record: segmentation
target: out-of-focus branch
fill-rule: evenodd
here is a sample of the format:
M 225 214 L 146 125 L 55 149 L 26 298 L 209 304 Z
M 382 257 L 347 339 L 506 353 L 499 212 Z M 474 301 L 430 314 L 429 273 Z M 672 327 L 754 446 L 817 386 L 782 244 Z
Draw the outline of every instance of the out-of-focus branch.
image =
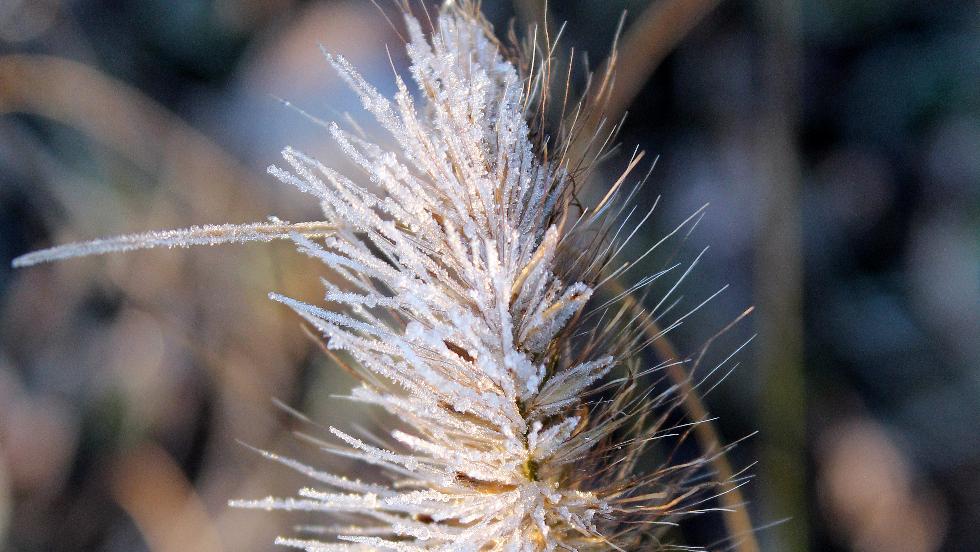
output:
M 756 0 L 756 11 L 763 45 L 758 110 L 755 120 L 753 162 L 756 168 L 759 218 L 756 222 L 755 288 L 759 310 L 758 369 L 762 383 L 760 418 L 764 428 L 761 465 L 765 475 L 762 481 L 764 503 L 769 516 L 791 520 L 774 531 L 774 547 L 790 552 L 803 552 L 809 547 L 806 502 L 805 406 L 806 402 L 803 351 L 803 291 L 800 161 L 797 149 L 797 130 L 800 107 L 800 5 L 794 0 Z
M 617 121 L 632 103 L 650 77 L 666 56 L 685 38 L 695 25 L 719 4 L 721 0 L 659 0 L 652 3 L 626 31 L 620 43 L 617 57 L 615 83 L 602 115 L 608 120 Z
M 603 129 L 600 134 L 610 133 L 610 124 L 618 124 L 661 62 L 710 11 L 719 4 L 721 0 L 659 0 L 651 3 L 629 27 L 597 71 L 589 95 L 588 105 L 580 125 L 587 131 L 574 133 L 567 158 L 577 159 L 589 156 L 591 150 L 595 147 L 593 130 Z M 570 113 L 567 119 L 577 119 L 578 113 Z
M 206 137 L 129 85 L 111 78 L 95 69 L 71 60 L 43 55 L 11 55 L 0 57 L 0 114 L 19 112 L 42 116 L 79 130 L 96 141 L 103 144 L 151 174 L 159 174 L 165 163 L 179 162 L 182 179 L 188 184 L 186 192 L 200 189 L 199 183 L 208 182 L 208 193 L 230 190 L 222 194 L 235 201 L 247 201 L 247 194 L 231 194 L 230 189 L 239 189 L 243 182 L 253 181 L 254 177 L 225 152 Z M 228 206 L 199 201 L 187 201 L 195 210 L 206 216 L 211 208 L 218 209 L 216 216 L 221 215 Z
M 716 479 L 723 484 L 733 482 L 734 472 L 724 452 L 724 446 L 715 426 L 709 419 L 708 411 L 699 395 L 692 385 L 690 375 L 682 364 L 671 364 L 667 369 L 668 376 L 678 388 L 686 414 L 691 421 L 699 422 L 694 429 L 694 434 L 703 453 L 710 456 Z M 727 532 L 731 540 L 731 550 L 738 552 L 759 552 L 759 546 L 755 536 L 755 530 L 748 513 L 744 497 L 738 488 L 733 487 L 717 498 L 725 510 L 724 517 Z M 646 317 L 644 331 L 662 361 L 679 360 L 683 358 L 678 352 L 670 340 L 665 337 L 659 325 Z M 631 295 L 624 299 L 630 309 L 638 311 L 643 308 Z M 610 282 L 611 293 L 615 296 L 626 290 L 617 282 Z
M 219 535 L 203 504 L 190 483 L 170 456 L 156 445 L 146 444 L 123 457 L 113 470 L 112 491 L 118 503 L 134 521 L 152 552 L 175 552 L 187 550 L 195 550 L 207 552 L 219 552 L 223 549 Z
M 639 93 L 656 68 L 701 19 L 719 4 L 721 0 L 663 0 L 650 5 L 627 30 L 618 48 L 604 65 L 615 64 L 615 83 L 605 100 L 605 108 L 595 114 L 609 121 L 618 121 Z M 759 552 L 759 547 L 744 498 L 739 489 L 735 488 L 718 497 L 725 510 L 724 518 L 732 549 L 738 552 Z M 711 461 L 719 482 L 729 482 L 735 475 L 726 456 L 722 451 L 722 441 L 713 422 L 707 422 L 696 425 L 695 436 L 704 452 L 718 451 Z M 691 384 L 689 375 L 681 364 L 668 368 L 668 375 L 679 388 L 688 418 L 695 421 L 707 420 L 708 413 L 700 397 Z M 646 324 L 645 332 L 653 340 L 653 345 L 661 359 L 677 359 L 681 358 L 671 342 L 663 336 L 658 324 Z M 623 291 L 617 282 L 613 288 L 614 296 Z M 590 123 L 597 125 L 597 120 Z

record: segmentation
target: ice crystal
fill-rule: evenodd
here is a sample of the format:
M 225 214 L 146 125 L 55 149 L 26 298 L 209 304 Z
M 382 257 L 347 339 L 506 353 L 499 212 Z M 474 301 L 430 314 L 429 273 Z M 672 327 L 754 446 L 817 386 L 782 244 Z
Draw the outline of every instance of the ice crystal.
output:
M 312 196 L 321 204 L 325 222 L 221 226 L 130 236 L 37 252 L 17 260 L 20 265 L 87 254 L 159 246 L 177 246 L 291 238 L 301 252 L 327 264 L 340 278 L 327 282 L 323 305 L 309 304 L 275 294 L 270 296 L 299 313 L 322 335 L 329 350 L 342 353 L 362 379 L 350 399 L 385 409 L 402 423 L 390 431 L 386 445 L 330 427 L 335 443 L 321 443 L 325 451 L 372 466 L 379 477 L 369 482 L 328 473 L 267 451 L 264 456 L 307 475 L 315 487 L 301 489 L 297 497 L 234 501 L 239 507 L 324 512 L 337 523 L 307 528 L 305 538 L 279 538 L 277 543 L 310 550 L 471 551 L 526 551 L 624 549 L 652 545 L 653 530 L 699 499 L 691 475 L 704 460 L 672 464 L 668 456 L 656 470 L 638 468 L 650 443 L 669 435 L 670 389 L 653 397 L 639 388 L 642 358 L 642 318 L 620 305 L 624 293 L 586 312 L 595 288 L 634 265 L 628 263 L 611 272 L 607 268 L 622 250 L 620 235 L 629 218 L 611 206 L 624 178 L 594 210 L 573 210 L 573 176 L 588 160 L 566 158 L 573 133 L 566 127 L 552 144 L 534 123 L 532 114 L 542 111 L 548 84 L 542 63 L 515 64 L 473 5 L 447 3 L 428 32 L 412 15 L 405 16 L 414 91 L 398 76 L 393 98 L 381 95 L 343 56 L 326 56 L 397 146 L 393 151 L 330 124 L 329 133 L 363 175 L 348 177 L 289 147 L 282 153 L 286 164 L 268 169 L 274 177 Z M 670 269 L 639 280 L 637 289 L 668 273 Z

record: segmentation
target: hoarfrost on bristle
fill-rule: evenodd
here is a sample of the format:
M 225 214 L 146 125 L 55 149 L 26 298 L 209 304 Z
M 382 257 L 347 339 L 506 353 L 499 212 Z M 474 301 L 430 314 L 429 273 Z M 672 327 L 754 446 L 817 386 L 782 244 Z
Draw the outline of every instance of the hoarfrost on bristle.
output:
M 332 233 L 335 227 L 329 222 L 306 222 L 293 224 L 275 219 L 266 223 L 230 224 L 195 226 L 185 229 L 147 232 L 54 247 L 29 253 L 16 258 L 12 262 L 12 267 L 25 267 L 43 263 L 79 257 L 162 247 L 168 248 L 252 242 L 267 242 L 278 239 L 290 240 L 294 234 L 309 237 L 324 237 Z

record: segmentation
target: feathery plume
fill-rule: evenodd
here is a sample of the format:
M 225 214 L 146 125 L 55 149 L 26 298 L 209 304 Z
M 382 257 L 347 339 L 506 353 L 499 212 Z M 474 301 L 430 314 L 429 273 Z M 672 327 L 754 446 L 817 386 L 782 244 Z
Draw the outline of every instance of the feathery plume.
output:
M 622 299 L 668 275 L 677 279 L 653 311 L 661 316 L 678 304 L 671 296 L 693 267 L 674 266 L 642 278 L 625 291 L 596 306 L 595 291 L 635 266 L 635 260 L 614 267 L 626 241 L 647 221 L 653 209 L 628 229 L 635 214 L 622 187 L 643 156 L 635 154 L 624 174 L 592 210 L 579 207 L 574 183 L 587 177 L 616 131 L 595 132 L 592 147 L 576 148 L 588 109 L 598 109 L 611 78 L 590 82 L 590 99 L 561 109 L 567 113 L 553 141 L 545 134 L 543 122 L 552 84 L 551 44 L 522 59 L 511 53 L 495 37 L 473 2 L 446 2 L 429 33 L 406 9 L 407 50 L 417 94 L 398 76 L 394 98 L 383 97 L 343 56 L 326 56 L 398 147 L 392 151 L 330 124 L 330 136 L 370 182 L 346 176 L 293 149 L 283 150 L 284 166 L 269 167 L 270 174 L 318 200 L 324 221 L 293 224 L 273 219 L 269 223 L 215 226 L 114 238 L 31 253 L 14 261 L 16 267 L 76 256 L 153 247 L 291 239 L 301 252 L 328 265 L 343 283 L 327 283 L 322 307 L 271 293 L 322 334 L 327 349 L 345 354 L 361 382 L 349 399 L 382 408 L 402 422 L 380 444 L 332 427 L 333 443 L 318 443 L 325 452 L 376 467 L 373 482 L 325 472 L 267 451 L 261 454 L 308 476 L 312 483 L 295 497 L 233 501 L 238 507 L 323 512 L 337 524 L 306 528 L 306 538 L 278 538 L 278 544 L 310 550 L 469 551 L 514 551 L 663 549 L 659 537 L 684 512 L 703 511 L 712 487 L 704 458 L 678 460 L 676 450 L 659 443 L 684 438 L 693 425 L 677 426 L 674 411 L 680 400 L 673 387 L 640 385 L 644 375 L 660 373 L 665 364 L 644 367 L 650 317 Z M 670 235 L 691 227 L 702 216 L 699 210 Z

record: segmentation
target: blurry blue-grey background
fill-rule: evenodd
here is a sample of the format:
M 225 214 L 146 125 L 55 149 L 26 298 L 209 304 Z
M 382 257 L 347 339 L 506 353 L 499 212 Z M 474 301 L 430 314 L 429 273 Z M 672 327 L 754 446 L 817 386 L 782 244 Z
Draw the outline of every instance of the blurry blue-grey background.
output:
M 316 352 L 295 318 L 266 299 L 269 289 L 316 301 L 322 268 L 292 252 L 289 244 L 134 253 L 13 271 L 8 264 L 14 256 L 52 244 L 154 228 L 259 220 L 271 214 L 294 221 L 316 217 L 317 206 L 263 174 L 286 144 L 333 161 L 338 157 L 323 129 L 276 99 L 284 98 L 322 120 L 358 113 L 357 104 L 325 63 L 317 46 L 348 55 L 381 90 L 392 90 L 386 43 L 396 64 L 405 64 L 396 33 L 368 1 L 225 0 L 0 0 L 0 548 L 7 550 L 262 550 L 301 518 L 228 510 L 228 498 L 287 494 L 306 483 L 241 447 L 236 440 L 316 459 L 287 434 L 295 422 L 272 405 L 272 397 L 297 407 L 320 423 L 350 423 L 344 404 L 326 398 L 351 384 Z M 663 195 L 653 225 L 635 246 L 639 251 L 706 202 L 708 213 L 689 240 L 688 253 L 712 246 L 684 292 L 703 297 L 727 282 L 731 287 L 675 336 L 688 353 L 751 305 L 758 308 L 741 326 L 760 337 L 740 357 L 741 365 L 706 399 L 727 442 L 759 430 L 732 455 L 737 467 L 757 461 L 754 481 L 744 489 L 754 521 L 760 529 L 762 549 L 915 552 L 976 550 L 980 531 L 980 8 L 973 0 L 730 0 L 724 1 L 552 0 L 550 23 L 568 22 L 561 46 L 587 52 L 594 67 L 607 55 L 620 14 L 627 9 L 623 83 L 629 114 L 619 140 L 661 157 L 640 202 Z M 543 1 L 483 1 L 486 13 L 500 31 L 541 18 Z M 630 29 L 672 13 L 649 37 Z M 607 162 L 610 178 L 624 163 L 622 155 Z

